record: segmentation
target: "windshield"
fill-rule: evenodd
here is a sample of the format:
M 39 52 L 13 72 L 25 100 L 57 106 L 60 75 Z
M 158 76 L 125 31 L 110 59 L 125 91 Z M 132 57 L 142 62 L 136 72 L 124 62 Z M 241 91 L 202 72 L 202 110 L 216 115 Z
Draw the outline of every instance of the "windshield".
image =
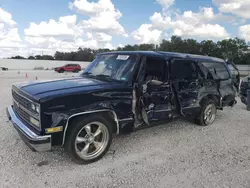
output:
M 101 76 L 108 77 L 115 80 L 128 82 L 132 78 L 132 74 L 133 72 L 136 60 L 136 55 L 131 55 L 111 54 L 107 54 L 105 55 L 101 55 L 96 58 L 85 70 L 82 75 Z

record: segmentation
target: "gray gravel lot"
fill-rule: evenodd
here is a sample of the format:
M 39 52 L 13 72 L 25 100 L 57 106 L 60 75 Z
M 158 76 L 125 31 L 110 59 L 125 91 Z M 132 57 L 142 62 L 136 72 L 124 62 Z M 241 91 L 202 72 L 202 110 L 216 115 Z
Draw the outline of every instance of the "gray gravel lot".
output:
M 75 74 L 59 74 L 52 72 L 37 71 L 28 73 L 28 79 L 24 77 L 25 71 L 18 74 L 14 71 L 0 72 L 0 118 L 1 122 L 0 131 L 0 187 L 82 187 L 122 187 L 126 188 L 133 187 L 182 187 L 184 188 L 195 187 L 199 188 L 204 187 L 212 188 L 223 187 L 241 187 L 250 188 L 250 114 L 239 100 L 237 105 L 233 109 L 227 108 L 219 112 L 215 123 L 208 127 L 200 127 L 184 120 L 176 120 L 171 123 L 135 132 L 129 135 L 124 135 L 118 136 L 114 139 L 109 152 L 98 162 L 88 165 L 83 166 L 74 164 L 67 156 L 62 149 L 57 148 L 50 152 L 41 153 L 33 152 L 21 141 L 17 133 L 7 119 L 5 112 L 5 108 L 11 104 L 11 83 L 27 80 L 34 80 L 36 75 L 40 79 L 44 79 L 71 76 Z

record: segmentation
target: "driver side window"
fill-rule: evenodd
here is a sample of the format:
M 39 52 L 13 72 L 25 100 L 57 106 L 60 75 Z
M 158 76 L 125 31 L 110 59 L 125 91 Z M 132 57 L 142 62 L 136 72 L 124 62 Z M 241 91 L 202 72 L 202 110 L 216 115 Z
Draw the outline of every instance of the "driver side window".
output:
M 164 59 L 157 58 L 151 57 L 147 57 L 146 60 L 145 73 L 144 77 L 144 81 L 146 82 L 154 80 L 164 82 L 167 80 L 167 72 L 166 63 Z

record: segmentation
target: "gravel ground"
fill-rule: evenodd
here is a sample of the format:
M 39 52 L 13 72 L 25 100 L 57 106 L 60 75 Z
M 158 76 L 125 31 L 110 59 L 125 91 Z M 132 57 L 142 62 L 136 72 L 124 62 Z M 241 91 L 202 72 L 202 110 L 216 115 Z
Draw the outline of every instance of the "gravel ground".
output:
M 58 74 L 53 72 L 37 71 L 29 71 L 28 78 L 24 78 L 25 72 L 18 74 L 14 71 L 0 72 L 0 118 L 1 122 L 0 131 L 0 187 L 37 187 L 82 187 L 170 187 L 172 188 L 179 187 L 187 188 L 192 187 L 206 187 L 210 188 L 225 187 L 241 187 L 250 188 L 250 116 L 244 105 L 238 99 L 238 103 L 233 109 L 229 108 L 219 111 L 216 121 L 213 125 L 206 127 L 200 127 L 183 120 L 176 120 L 171 123 L 135 132 L 129 135 L 124 135 L 118 136 L 114 139 L 109 152 L 98 162 L 88 165 L 76 165 L 69 159 L 62 149 L 57 148 L 50 152 L 39 153 L 31 151 L 20 139 L 17 133 L 7 119 L 5 112 L 5 108 L 11 104 L 11 83 L 18 82 L 29 79 L 34 80 L 36 76 L 41 79 L 71 76 L 75 74 Z

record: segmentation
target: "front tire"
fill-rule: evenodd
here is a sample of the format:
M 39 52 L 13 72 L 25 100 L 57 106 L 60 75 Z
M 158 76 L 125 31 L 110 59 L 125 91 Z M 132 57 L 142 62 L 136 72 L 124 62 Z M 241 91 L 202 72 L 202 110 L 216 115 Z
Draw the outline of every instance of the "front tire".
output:
M 57 72 L 60 73 L 64 73 L 64 71 L 65 70 L 61 69 Z
M 213 124 L 214 120 L 215 121 L 217 110 L 215 103 L 213 100 L 205 100 L 201 105 L 201 109 L 200 114 L 195 120 L 197 124 L 203 126 L 207 126 Z
M 94 162 L 98 160 L 104 156 L 108 150 L 111 144 L 112 140 L 112 122 L 110 122 L 105 118 L 101 116 L 91 116 L 89 117 L 79 118 L 72 122 L 71 127 L 67 135 L 65 145 L 65 149 L 73 161 L 79 164 L 88 164 Z

